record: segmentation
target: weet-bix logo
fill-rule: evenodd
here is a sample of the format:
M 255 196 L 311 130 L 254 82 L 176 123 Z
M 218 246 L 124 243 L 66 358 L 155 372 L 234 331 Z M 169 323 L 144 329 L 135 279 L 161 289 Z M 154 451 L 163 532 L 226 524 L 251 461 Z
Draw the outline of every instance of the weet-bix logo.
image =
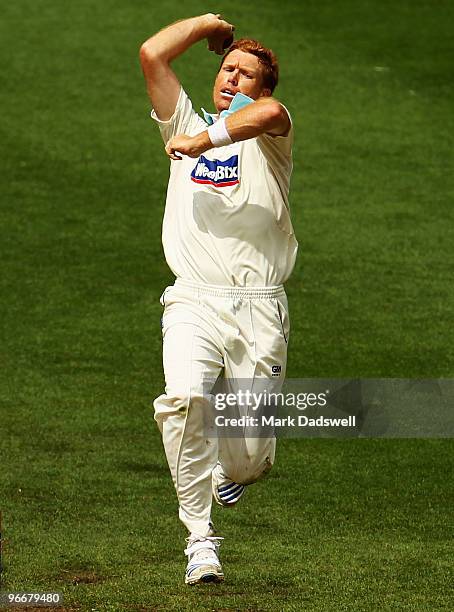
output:
M 235 155 L 224 161 L 218 160 L 210 160 L 201 155 L 195 167 L 191 173 L 191 181 L 202 184 L 210 184 L 219 187 L 233 186 L 239 183 L 238 170 L 238 155 Z

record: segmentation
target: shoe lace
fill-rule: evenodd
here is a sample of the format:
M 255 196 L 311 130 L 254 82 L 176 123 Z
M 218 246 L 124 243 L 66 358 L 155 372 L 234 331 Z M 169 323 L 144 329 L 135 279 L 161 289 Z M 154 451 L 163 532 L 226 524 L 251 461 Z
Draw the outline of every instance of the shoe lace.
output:
M 224 538 L 216 536 L 195 536 L 186 538 L 187 547 L 184 552 L 189 557 L 193 559 L 195 555 L 202 558 L 208 557 L 212 556 L 213 552 L 217 555 L 221 543 Z M 208 542 L 211 544 L 206 545 Z

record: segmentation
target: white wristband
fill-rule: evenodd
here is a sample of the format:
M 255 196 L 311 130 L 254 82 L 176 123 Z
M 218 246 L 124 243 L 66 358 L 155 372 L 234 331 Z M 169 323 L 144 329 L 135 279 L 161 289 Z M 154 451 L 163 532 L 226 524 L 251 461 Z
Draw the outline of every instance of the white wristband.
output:
M 224 118 L 218 120 L 208 128 L 208 136 L 214 147 L 220 147 L 228 145 L 234 143 L 230 136 L 227 129 Z

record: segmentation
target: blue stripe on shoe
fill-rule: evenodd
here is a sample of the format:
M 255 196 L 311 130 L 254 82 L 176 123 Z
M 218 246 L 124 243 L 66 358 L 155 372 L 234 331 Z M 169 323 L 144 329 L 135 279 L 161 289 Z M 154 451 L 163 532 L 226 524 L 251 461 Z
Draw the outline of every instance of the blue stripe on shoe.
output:
M 241 491 L 241 492 L 230 497 L 222 500 L 222 502 L 226 505 L 235 504 L 241 497 L 243 493 L 243 491 Z
M 243 492 L 245 487 L 242 485 L 238 485 L 238 488 L 233 491 L 228 493 L 227 495 L 223 494 L 223 495 L 219 497 L 225 502 L 230 502 L 235 501 L 241 496 Z
M 218 487 L 218 491 L 221 492 L 226 492 L 234 487 L 240 486 L 238 484 L 232 481 L 233 482 L 231 482 L 227 484 L 221 485 Z
M 230 487 L 228 490 L 218 491 L 219 492 L 219 496 L 223 499 L 232 495 L 233 494 L 235 494 L 244 488 L 244 486 L 242 485 L 235 484 L 235 486 L 234 487 Z
M 209 565 L 214 565 L 213 563 L 209 564 L 210 563 L 199 563 L 187 569 L 186 574 L 189 578 L 193 572 L 197 569 L 204 566 Z M 208 572 L 212 572 L 212 570 L 208 570 Z

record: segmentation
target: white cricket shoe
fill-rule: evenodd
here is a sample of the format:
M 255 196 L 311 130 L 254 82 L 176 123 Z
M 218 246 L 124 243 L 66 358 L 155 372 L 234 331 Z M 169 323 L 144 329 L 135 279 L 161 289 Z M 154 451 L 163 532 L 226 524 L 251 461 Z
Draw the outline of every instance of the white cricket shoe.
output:
M 205 537 L 196 535 L 192 535 L 186 540 L 188 545 L 184 552 L 188 557 L 188 562 L 185 575 L 185 583 L 191 585 L 202 583 L 214 582 L 218 583 L 224 580 L 224 576 L 218 555 L 218 551 L 222 538 L 218 537 Z
M 212 472 L 212 490 L 214 499 L 220 506 L 227 507 L 232 507 L 237 503 L 244 493 L 245 489 L 245 485 L 238 484 L 226 477 L 222 470 L 220 462 L 218 462 Z

